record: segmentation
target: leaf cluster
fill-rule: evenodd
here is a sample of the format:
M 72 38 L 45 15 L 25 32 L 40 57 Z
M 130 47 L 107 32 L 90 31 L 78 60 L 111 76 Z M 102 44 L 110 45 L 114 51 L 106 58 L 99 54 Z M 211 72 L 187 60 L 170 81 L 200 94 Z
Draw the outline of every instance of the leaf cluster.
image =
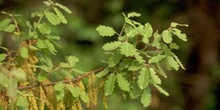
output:
M 9 17 L 0 21 L 0 31 L 9 33 L 16 43 L 20 43 L 17 50 L 10 50 L 6 47 L 0 46 L 0 49 L 5 52 L 0 54 L 0 97 L 1 95 L 0 107 L 7 109 L 27 109 L 31 110 L 42 109 L 40 110 L 48 109 L 52 110 L 57 109 L 63 109 L 70 108 L 74 110 L 78 110 L 82 109 L 82 102 L 86 104 L 88 108 L 91 104 L 97 105 L 97 97 L 102 97 L 102 101 L 105 107 L 107 107 L 106 97 L 111 95 L 116 89 L 122 91 L 124 97 L 134 99 L 139 98 L 144 107 L 148 107 L 151 102 L 151 91 L 150 84 L 158 90 L 158 91 L 167 96 L 170 94 L 161 87 L 162 82 L 160 76 L 167 77 L 163 69 L 172 69 L 177 70 L 180 68 L 185 69 L 178 58 L 172 51 L 174 49 L 178 49 L 179 47 L 173 40 L 174 36 L 184 41 L 187 41 L 186 35 L 182 33 L 176 26 L 188 26 L 184 24 L 171 23 L 171 26 L 160 34 L 158 31 L 154 31 L 152 27 L 149 23 L 143 24 L 133 20 L 134 17 L 140 17 L 141 14 L 133 12 L 126 15 L 123 14 L 125 22 L 120 33 L 117 33 L 112 27 L 101 25 L 97 27 L 96 31 L 103 37 L 117 37 L 117 40 L 104 44 L 102 48 L 109 54 L 106 66 L 96 70 L 88 72 L 84 72 L 74 67 L 80 61 L 77 57 L 70 55 L 65 57 L 65 60 L 55 66 L 51 57 L 51 55 L 57 55 L 56 47 L 62 47 L 56 42 L 61 39 L 59 36 L 53 35 L 52 28 L 55 26 L 68 23 L 63 13 L 63 11 L 70 14 L 71 10 L 65 6 L 50 0 L 43 2 L 47 8 L 42 12 L 35 12 L 30 15 L 35 20 L 25 21 L 19 20 L 21 16 L 5 12 L 1 12 Z
M 118 41 L 114 41 L 104 44 L 103 48 L 110 56 L 107 62 L 108 67 L 104 70 L 100 72 L 96 75 L 99 79 L 105 80 L 104 90 L 106 96 L 111 95 L 116 87 L 118 87 L 123 91 L 124 95 L 132 99 L 140 97 L 140 101 L 144 107 L 148 107 L 151 101 L 150 85 L 152 85 L 159 91 L 166 96 L 170 95 L 161 87 L 161 79 L 159 76 L 167 77 L 166 74 L 161 66 L 163 64 L 165 64 L 167 68 L 164 69 L 172 69 L 177 70 L 180 68 L 184 69 L 183 65 L 178 58 L 172 51 L 172 49 L 178 49 L 179 46 L 173 41 L 173 37 L 176 36 L 183 41 L 187 41 L 186 35 L 182 33 L 176 26 L 188 26 L 184 24 L 180 24 L 173 22 L 169 28 L 165 30 L 160 34 L 156 31 L 153 31 L 152 27 L 149 23 L 143 24 L 136 21 L 132 20 L 132 18 L 141 16 L 141 14 L 133 12 L 126 15 L 123 13 L 125 22 L 120 33 L 117 33 L 112 27 L 101 25 L 96 29 L 100 36 L 107 37 L 117 37 Z

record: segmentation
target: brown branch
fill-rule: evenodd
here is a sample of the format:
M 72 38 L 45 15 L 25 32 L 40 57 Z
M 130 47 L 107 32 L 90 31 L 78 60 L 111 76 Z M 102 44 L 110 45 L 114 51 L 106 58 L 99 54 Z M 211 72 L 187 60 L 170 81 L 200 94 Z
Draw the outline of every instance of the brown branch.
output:
M 70 80 L 65 80 L 53 82 L 44 84 L 39 82 L 36 82 L 30 85 L 22 87 L 19 87 L 16 89 L 20 90 L 24 90 L 33 88 L 40 85 L 45 86 L 51 86 L 56 84 L 60 82 L 65 83 L 73 82 L 74 83 L 84 78 L 89 76 L 93 73 L 97 73 L 101 71 L 107 67 L 105 66 L 100 68 L 99 68 L 95 70 L 84 73 L 83 75 L 73 79 L 69 81 Z

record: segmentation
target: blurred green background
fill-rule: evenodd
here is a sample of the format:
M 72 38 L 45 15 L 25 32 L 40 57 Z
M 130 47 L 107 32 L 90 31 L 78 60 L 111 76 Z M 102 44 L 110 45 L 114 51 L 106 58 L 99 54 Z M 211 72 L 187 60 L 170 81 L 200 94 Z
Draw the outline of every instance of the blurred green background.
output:
M 137 19 L 139 22 L 144 23 L 149 22 L 155 30 L 161 31 L 169 26 L 171 22 L 185 23 L 189 25 L 189 28 L 182 28 L 181 30 L 187 34 L 188 38 L 188 42 L 177 41 L 181 48 L 175 52 L 186 67 L 186 70 L 168 72 L 168 78 L 163 80 L 163 87 L 170 93 L 169 97 L 164 96 L 156 91 L 153 90 L 152 102 L 148 110 L 220 110 L 220 66 L 219 62 L 220 48 L 220 0 L 55 0 L 58 2 L 68 7 L 74 12 L 70 15 L 66 14 L 69 24 L 56 27 L 53 28 L 53 33 L 61 36 L 60 44 L 64 47 L 58 49 L 58 55 L 53 57 L 55 60 L 60 61 L 67 55 L 75 55 L 80 59 L 80 63 L 77 65 L 79 69 L 86 71 L 100 67 L 105 64 L 102 62 L 106 59 L 103 51 L 101 47 L 104 43 L 116 39 L 114 38 L 105 38 L 99 37 L 95 29 L 100 24 L 112 26 L 118 31 L 120 31 L 123 21 L 122 13 L 135 12 L 141 13 L 141 17 Z M 30 13 L 39 10 L 43 10 L 42 0 L 0 0 L 0 10 L 21 14 L 27 17 L 26 19 L 30 19 Z M 109 110 L 144 110 L 141 104 L 134 100 L 130 100 L 126 101 L 121 98 L 122 97 L 116 94 L 109 98 Z M 1 45 L 2 45 L 12 48 L 16 45 L 11 43 L 10 38 L 6 37 L 0 37 Z M 101 110 L 104 108 L 100 103 L 98 107 L 90 108 L 92 110 L 96 109 Z M 2 20 L 3 16 L 1 13 L 0 17 Z

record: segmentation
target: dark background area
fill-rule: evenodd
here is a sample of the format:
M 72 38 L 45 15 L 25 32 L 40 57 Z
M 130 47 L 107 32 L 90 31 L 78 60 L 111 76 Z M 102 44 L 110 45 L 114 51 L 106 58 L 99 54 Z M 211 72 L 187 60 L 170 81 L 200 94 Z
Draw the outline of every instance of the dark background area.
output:
M 58 50 L 58 56 L 53 56 L 58 60 L 63 58 L 66 55 L 75 55 L 81 60 L 77 67 L 86 71 L 97 68 L 103 65 L 102 61 L 105 60 L 105 56 L 101 47 L 105 42 L 116 39 L 114 38 L 100 38 L 95 30 L 98 25 L 102 24 L 111 26 L 120 31 L 123 21 L 122 13 L 135 12 L 141 13 L 142 16 L 137 20 L 143 23 L 149 22 L 155 30 L 161 31 L 169 26 L 171 22 L 175 22 L 188 24 L 190 28 L 182 28 L 180 29 L 188 35 L 188 42 L 177 41 L 181 48 L 175 52 L 186 67 L 186 70 L 174 71 L 168 71 L 168 79 L 163 79 L 163 87 L 170 93 L 169 97 L 164 96 L 156 91 L 153 91 L 152 103 L 149 109 L 152 110 L 220 110 L 220 66 L 219 62 L 220 48 L 220 0 L 55 0 L 58 2 L 68 7 L 74 12 L 70 15 L 66 14 L 68 20 L 68 24 L 61 27 L 54 27 L 52 32 L 61 36 L 60 44 L 64 47 Z M 43 9 L 42 0 L 0 0 L 0 11 L 6 11 L 23 15 L 28 19 L 30 18 L 30 13 L 34 11 Z M 117 95 L 113 95 L 109 101 L 109 110 L 140 110 L 144 109 L 140 104 L 135 101 L 130 101 L 126 102 Z M 1 44 L 13 48 L 13 46 L 9 38 L 5 37 L 0 37 Z M 0 18 L 4 18 L 1 13 Z M 98 107 L 95 109 L 102 109 Z

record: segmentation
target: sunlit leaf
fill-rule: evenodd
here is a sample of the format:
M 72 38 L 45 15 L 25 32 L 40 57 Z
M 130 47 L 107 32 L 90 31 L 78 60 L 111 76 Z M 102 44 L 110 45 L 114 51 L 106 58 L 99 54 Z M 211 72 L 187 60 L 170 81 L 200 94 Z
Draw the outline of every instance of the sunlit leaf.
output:
M 96 77 L 100 78 L 104 76 L 109 73 L 109 69 L 105 68 L 107 69 L 105 69 L 101 71 L 96 74 Z
M 89 98 L 86 92 L 84 91 L 80 93 L 80 98 L 86 103 L 88 103 L 90 99 Z
M 159 53 L 159 55 L 151 57 L 148 62 L 149 63 L 156 63 L 160 61 L 164 58 L 165 58 L 165 55 L 160 55 Z
M 112 36 L 116 33 L 113 28 L 108 26 L 101 25 L 97 27 L 96 30 L 99 34 L 99 35 L 103 36 L 107 36 L 111 37 Z
M 149 70 L 146 68 L 142 68 L 138 77 L 138 78 L 137 82 L 140 89 L 143 89 L 147 87 L 149 82 L 149 77 L 150 79 L 149 74 Z
M 1 55 L 0 53 L 0 62 L 1 62 L 6 59 L 7 55 L 7 54 L 2 53 Z
M 47 25 L 49 24 L 43 23 L 41 24 L 40 25 L 39 23 L 38 28 L 42 35 L 43 33 L 43 35 L 46 34 L 50 34 L 51 32 L 51 30 L 49 26 Z
M 109 51 L 110 50 L 114 50 L 120 46 L 122 42 L 118 41 L 114 41 L 116 42 L 112 42 L 104 44 L 103 49 Z
M 151 79 L 152 79 L 155 84 L 161 84 L 161 81 L 159 77 L 157 76 L 155 71 L 153 67 L 152 69 L 150 66 L 149 70 Z
M 122 74 L 117 74 L 117 80 L 119 87 L 123 90 L 128 92 L 129 90 L 130 92 L 130 85 L 126 78 L 123 77 Z
M 150 43 L 149 42 L 149 38 L 152 36 L 153 30 L 150 24 L 148 23 L 146 23 L 143 29 L 142 35 L 143 35 L 142 41 L 146 44 Z
M 15 68 L 17 69 L 13 69 L 10 71 L 12 75 L 16 78 L 20 80 L 25 80 L 26 78 L 26 74 L 22 68 Z
M 60 12 L 60 10 L 54 7 L 55 8 L 53 8 L 59 18 L 62 23 L 67 24 L 67 21 L 63 14 Z
M 29 54 L 28 56 L 28 48 L 23 46 L 22 48 L 21 46 L 20 54 L 22 58 L 28 58 Z
M 111 56 L 108 61 L 108 63 L 109 67 L 113 67 L 117 65 L 121 59 L 123 55 L 118 52 L 116 53 L 114 54 L 116 55 Z
M 172 22 L 171 25 L 171 27 L 183 26 L 188 27 L 188 25 L 186 24 L 181 24 L 174 22 Z
M 72 96 L 76 98 L 80 96 L 80 88 L 77 86 L 73 86 L 69 84 L 66 85 L 66 86 L 69 91 L 71 92 Z
M 17 99 L 16 105 L 19 107 L 26 108 L 28 107 L 28 102 L 27 98 L 23 96 L 19 96 Z
M 54 4 L 68 13 L 71 14 L 72 12 L 70 9 L 63 5 L 58 3 L 56 3 Z
M 48 40 L 45 40 L 45 43 L 47 47 L 48 50 L 49 48 L 49 50 L 52 54 L 56 55 L 56 51 L 57 52 L 52 42 Z
M 159 75 L 160 73 L 163 77 L 167 78 L 167 76 L 163 69 L 161 67 L 159 63 L 156 63 L 157 67 L 159 71 Z
M 172 33 L 178 37 L 180 39 L 184 41 L 188 41 L 187 40 L 186 34 L 181 33 L 181 31 L 179 29 L 175 28 L 173 28 L 172 31 Z
M 17 91 L 17 82 L 14 78 L 10 77 L 8 80 L 7 92 L 7 96 L 13 99 L 14 98 L 16 98 L 18 94 L 17 95 L 16 89 Z
M 135 56 L 136 60 L 140 62 L 140 63 L 144 63 L 145 61 L 142 56 L 138 55 L 140 54 L 135 54 Z
M 4 31 L 7 32 L 13 32 L 15 30 L 16 26 L 13 24 L 8 25 L 7 27 L 5 27 Z
M 131 44 L 127 42 L 123 42 L 125 43 L 122 43 L 121 47 L 120 51 L 121 49 L 121 54 L 123 54 L 128 57 L 129 56 L 135 56 L 133 55 L 137 54 L 135 47 Z
M 61 21 L 60 20 L 58 16 L 51 12 L 46 12 L 45 15 L 47 19 L 52 25 L 56 25 L 60 24 Z
M 132 12 L 128 13 L 127 16 L 128 18 L 133 17 L 140 17 L 142 15 L 140 13 Z
M 9 24 L 11 21 L 11 19 L 5 19 L 1 21 L 0 24 L 0 30 L 4 30 Z
M 173 57 L 169 57 L 168 55 L 167 60 L 168 64 L 176 70 L 180 69 L 179 68 L 179 65 L 178 64 Z
M 162 37 L 164 42 L 167 43 L 171 43 L 172 41 L 172 35 L 170 31 L 166 30 L 165 29 L 162 33 Z
M 9 80 L 6 74 L 5 76 L 4 74 L 0 72 L 0 85 L 4 87 L 8 87 L 8 84 Z
M 127 34 L 126 35 L 126 36 L 131 37 L 135 37 L 137 35 L 142 33 L 143 31 L 143 26 L 138 26 L 140 27 L 135 27 L 129 30 Z
M 158 91 L 167 96 L 169 96 L 169 93 L 166 91 L 161 87 L 155 84 L 153 84 L 157 89 Z
M 171 43 L 169 46 L 170 49 L 179 49 L 179 46 L 175 43 Z
M 37 42 L 37 47 L 41 49 L 43 49 L 47 47 L 47 46 L 44 40 L 40 39 L 38 39 Z
M 116 75 L 114 74 L 110 74 L 108 77 L 107 81 L 105 83 L 105 87 L 104 88 L 105 92 L 105 96 L 111 95 L 113 93 L 115 85 L 116 77 Z
M 141 97 L 141 103 L 142 103 L 144 107 L 148 107 L 150 105 L 151 101 L 151 94 L 150 89 L 145 89 L 142 94 Z
M 59 91 L 59 92 L 64 91 L 64 89 L 65 85 L 61 82 L 60 82 L 56 84 L 55 83 L 54 90 Z
M 79 62 L 78 58 L 74 56 L 68 56 L 67 59 L 68 63 L 70 66 L 71 67 L 75 66 L 75 63 Z

